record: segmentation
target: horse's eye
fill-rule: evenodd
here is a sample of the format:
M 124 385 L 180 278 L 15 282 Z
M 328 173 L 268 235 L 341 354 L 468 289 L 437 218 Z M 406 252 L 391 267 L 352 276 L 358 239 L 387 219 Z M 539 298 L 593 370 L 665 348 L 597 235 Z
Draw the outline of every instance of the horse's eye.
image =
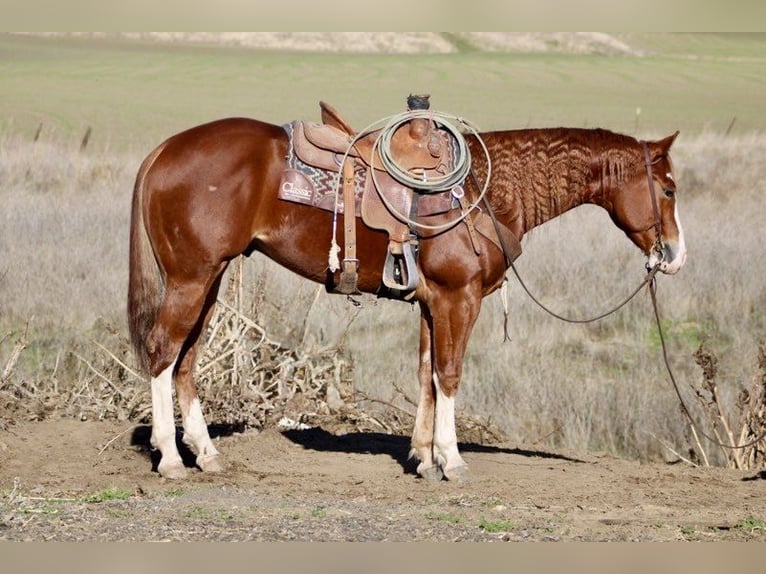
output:
M 675 190 L 666 188 L 663 189 L 663 190 L 665 197 L 672 199 L 675 195 Z

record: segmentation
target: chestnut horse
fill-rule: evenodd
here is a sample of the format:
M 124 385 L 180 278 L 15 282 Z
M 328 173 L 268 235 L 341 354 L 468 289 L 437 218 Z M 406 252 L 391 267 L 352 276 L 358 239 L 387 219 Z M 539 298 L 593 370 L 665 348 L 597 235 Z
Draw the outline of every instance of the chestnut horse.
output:
M 144 160 L 137 175 L 132 204 L 128 314 L 131 338 L 140 362 L 151 378 L 153 428 L 151 442 L 161 452 L 158 473 L 167 478 L 183 478 L 188 473 L 177 450 L 172 390 L 174 383 L 182 417 L 184 439 L 197 455 L 196 464 L 202 471 L 220 471 L 223 467 L 204 420 L 192 373 L 200 339 L 212 314 L 223 273 L 233 257 L 258 251 L 303 277 L 323 284 L 332 279 L 327 256 L 332 237 L 332 213 L 279 199 L 276 195 L 288 152 L 288 135 L 283 127 L 251 119 L 229 118 L 194 127 L 167 139 Z M 676 273 L 685 262 L 686 248 L 676 206 L 675 185 L 669 149 L 677 133 L 659 141 L 645 142 L 603 130 L 557 128 L 490 132 L 467 137 L 475 176 L 466 179 L 466 195 L 474 202 L 488 163 L 476 137 L 482 138 L 491 161 L 491 180 L 484 198 L 497 220 L 520 240 L 531 229 L 586 202 L 605 208 L 613 221 L 646 256 L 665 273 Z M 465 350 L 484 297 L 502 285 L 508 262 L 498 244 L 471 232 L 464 222 L 446 231 L 420 241 L 417 263 L 419 279 L 414 296 L 420 306 L 419 403 L 411 442 L 412 456 L 419 460 L 417 472 L 426 478 L 463 480 L 467 468 L 458 450 L 453 407 L 460 380 Z M 356 219 L 359 291 L 379 293 L 388 241 L 386 233 L 371 229 Z

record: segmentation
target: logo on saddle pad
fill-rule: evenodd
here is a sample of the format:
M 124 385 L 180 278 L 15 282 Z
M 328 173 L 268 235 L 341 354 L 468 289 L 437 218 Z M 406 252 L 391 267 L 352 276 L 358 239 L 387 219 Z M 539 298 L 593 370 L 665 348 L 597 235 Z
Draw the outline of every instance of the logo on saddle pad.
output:
M 278 197 L 283 200 L 295 202 L 330 211 L 335 211 L 337 191 L 338 213 L 344 213 L 343 194 L 338 182 L 339 175 L 337 171 L 328 170 L 302 161 L 296 152 L 294 141 L 294 121 L 283 126 L 289 137 L 289 146 L 286 164 L 279 186 Z M 365 186 L 365 174 L 361 172 L 355 172 L 355 216 L 361 216 L 360 209 L 361 199 Z
M 278 196 L 280 199 L 295 202 L 330 211 L 334 211 L 336 198 L 333 174 L 320 172 L 314 168 L 298 165 L 294 167 L 289 167 L 284 170 L 280 184 Z M 338 212 L 343 214 L 344 210 L 343 194 L 339 193 L 337 198 L 338 204 Z M 357 181 L 357 192 L 361 198 L 362 187 Z M 357 202 L 356 210 L 359 216 L 359 202 Z
M 283 177 L 279 195 L 285 199 L 299 201 L 307 201 L 311 202 L 314 194 L 314 188 L 303 174 L 294 170 L 289 170 L 290 173 Z

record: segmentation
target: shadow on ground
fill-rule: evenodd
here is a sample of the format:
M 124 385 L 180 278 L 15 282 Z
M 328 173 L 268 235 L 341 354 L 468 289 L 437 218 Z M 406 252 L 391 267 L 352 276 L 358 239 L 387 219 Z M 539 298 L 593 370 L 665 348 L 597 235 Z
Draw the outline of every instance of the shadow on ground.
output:
M 318 426 L 304 430 L 288 430 L 281 432 L 288 440 L 307 449 L 323 452 L 337 452 L 341 453 L 383 455 L 389 456 L 401 466 L 406 474 L 416 474 L 417 461 L 409 458 L 410 437 L 372 432 L 354 432 L 336 435 Z M 578 463 L 586 462 L 583 460 L 540 450 L 531 450 L 470 443 L 459 443 L 459 450 L 464 453 L 495 453 L 547 459 L 555 459 Z M 151 425 L 142 425 L 134 428 L 130 445 L 136 447 L 151 460 L 152 470 L 156 471 L 160 458 L 160 452 L 150 445 Z M 240 425 L 217 424 L 208 426 L 211 438 L 226 437 L 246 430 Z M 177 428 L 177 444 L 184 463 L 187 467 L 195 467 L 195 455 L 182 440 L 183 429 Z
M 381 455 L 389 456 L 402 466 L 405 472 L 415 474 L 417 462 L 409 458 L 410 444 L 410 437 L 372 432 L 355 432 L 337 435 L 318 427 L 303 430 L 288 430 L 281 433 L 288 439 L 304 448 L 318 451 Z M 574 462 L 584 462 L 584 461 L 558 454 L 545 452 L 470 443 L 459 443 L 460 452 L 494 453 L 563 460 Z
M 151 460 L 152 467 L 152 471 L 156 472 L 162 454 L 150 444 L 152 427 L 149 425 L 141 425 L 134 428 L 131 436 L 130 445 L 136 448 Z M 213 424 L 208 426 L 208 430 L 211 438 L 215 438 L 231 436 L 238 433 L 244 432 L 245 428 L 243 424 Z M 186 444 L 182 441 L 183 431 L 181 428 L 176 428 L 176 442 L 183 462 L 186 467 L 196 467 L 196 456 Z

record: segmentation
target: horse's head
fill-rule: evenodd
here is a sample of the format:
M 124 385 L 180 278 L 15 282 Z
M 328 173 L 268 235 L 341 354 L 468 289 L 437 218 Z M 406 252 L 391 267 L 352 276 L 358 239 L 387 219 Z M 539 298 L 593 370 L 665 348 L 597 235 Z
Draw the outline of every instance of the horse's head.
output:
M 659 270 L 668 274 L 673 274 L 680 270 L 686 260 L 686 246 L 676 204 L 676 183 L 673 173 L 673 165 L 669 155 L 669 150 L 678 133 L 658 141 L 641 143 L 641 155 L 640 168 L 634 170 L 624 182 L 613 190 L 611 216 L 615 222 L 648 257 L 648 266 L 652 268 L 659 264 Z

